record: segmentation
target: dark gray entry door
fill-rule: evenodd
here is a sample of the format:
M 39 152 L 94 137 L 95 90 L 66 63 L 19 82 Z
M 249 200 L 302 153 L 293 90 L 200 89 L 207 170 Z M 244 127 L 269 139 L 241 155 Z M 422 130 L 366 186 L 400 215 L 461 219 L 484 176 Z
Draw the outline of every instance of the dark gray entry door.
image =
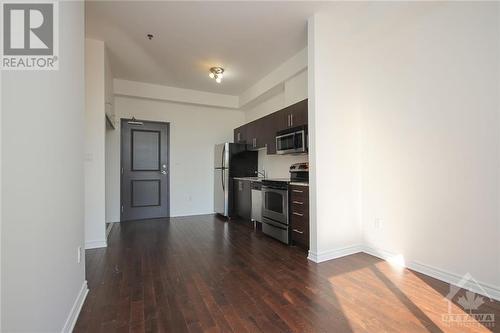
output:
M 121 221 L 131 220 L 169 217 L 169 123 L 163 123 L 122 119 L 121 126 L 121 200 L 122 204 L 121 211 Z

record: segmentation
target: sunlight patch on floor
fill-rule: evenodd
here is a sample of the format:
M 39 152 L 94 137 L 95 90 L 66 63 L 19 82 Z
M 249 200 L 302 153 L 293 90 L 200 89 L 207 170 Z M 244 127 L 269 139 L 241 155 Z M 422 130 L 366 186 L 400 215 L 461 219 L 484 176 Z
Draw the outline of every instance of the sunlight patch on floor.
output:
M 483 325 L 459 305 L 453 302 L 448 301 L 446 297 L 427 283 L 414 272 L 406 268 L 403 255 L 397 255 L 386 260 L 390 265 L 394 272 L 398 272 L 405 273 L 401 283 L 411 285 L 418 283 L 420 292 L 416 294 L 409 294 L 404 292 L 403 285 L 397 286 L 399 290 L 427 316 L 434 319 L 436 324 L 443 329 L 460 332 L 461 323 L 453 322 L 449 322 L 446 320 L 459 320 L 465 318 L 467 321 L 466 325 L 470 328 L 475 328 L 481 331 L 490 332 Z M 428 302 L 429 298 L 433 300 L 432 308 L 420 305 L 423 302 Z M 383 268 L 385 262 L 375 263 L 375 267 Z M 383 274 L 388 278 L 387 274 Z
M 460 327 L 454 322 L 449 323 L 450 319 L 457 318 L 449 315 L 466 316 L 467 312 L 453 302 L 449 303 L 445 297 L 429 285 L 420 279 L 412 272 L 404 269 L 404 256 L 396 256 L 387 261 L 389 267 L 383 262 L 345 273 L 329 276 L 328 281 L 331 286 L 332 293 L 336 295 L 338 303 L 347 320 L 351 320 L 364 315 L 362 302 L 353 304 L 350 294 L 365 293 L 366 306 L 370 307 L 369 302 L 377 302 L 377 298 L 385 303 L 390 304 L 396 315 L 411 315 L 414 319 L 413 321 L 423 329 L 429 325 L 434 330 L 441 331 L 461 332 Z M 420 293 L 405 293 L 405 286 L 414 285 L 418 282 Z M 468 324 L 481 331 L 485 328 L 470 316 Z M 384 317 L 372 318 L 382 325 Z M 381 293 L 372 294 L 375 285 L 377 290 L 383 289 Z M 360 287 L 359 281 L 366 279 L 366 284 Z M 342 291 L 338 288 L 342 284 Z M 366 288 L 366 292 L 359 290 Z M 427 304 L 431 298 L 431 304 Z
M 405 268 L 406 266 L 405 258 L 404 257 L 402 254 L 398 254 L 390 257 L 386 260 L 392 267 L 399 268 Z

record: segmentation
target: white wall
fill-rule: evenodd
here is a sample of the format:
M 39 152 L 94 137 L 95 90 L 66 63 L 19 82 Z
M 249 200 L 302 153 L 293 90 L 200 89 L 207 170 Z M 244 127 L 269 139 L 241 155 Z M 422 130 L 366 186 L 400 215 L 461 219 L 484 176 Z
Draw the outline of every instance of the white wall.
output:
M 106 124 L 105 117 L 106 88 L 105 79 L 105 47 L 104 42 L 90 39 L 85 39 L 85 94 L 86 98 L 85 127 L 85 241 L 87 249 L 106 246 L 105 227 L 106 210 L 105 205 L 106 198 L 105 193 L 105 186 L 106 182 L 105 175 L 105 144 L 106 146 L 105 133 Z
M 500 70 L 499 66 L 500 12 L 498 3 L 434 3 L 414 3 L 338 4 L 335 12 L 316 14 L 310 23 L 310 81 L 311 94 L 310 131 L 315 132 L 311 160 L 313 181 L 310 185 L 316 196 L 311 208 L 311 219 L 316 221 L 317 252 L 323 249 L 324 243 L 333 248 L 357 242 L 356 225 L 361 221 L 364 244 L 378 252 L 402 255 L 409 266 L 459 277 L 469 271 L 478 281 L 500 289 L 500 213 L 499 209 L 500 195 Z M 381 220 L 381 228 L 375 228 L 375 219 Z
M 108 51 L 104 43 L 104 70 L 105 92 L 105 110 L 106 116 L 107 114 L 112 121 L 115 115 L 114 108 L 114 78 L 110 61 Z
M 499 100 L 500 78 L 500 5 L 496 3 L 456 3 L 443 5 L 419 5 L 414 9 L 415 15 L 407 15 L 402 29 L 387 29 L 377 31 L 377 39 L 359 46 L 359 52 L 371 56 L 360 59 L 361 71 L 360 81 L 362 121 L 363 214 L 364 236 L 369 246 L 405 256 L 406 262 L 414 262 L 444 270 L 461 276 L 468 272 L 480 281 L 500 287 L 500 209 L 500 105 Z M 407 13 L 414 7 L 386 6 L 395 15 Z M 381 219 L 382 228 L 375 228 L 375 219 Z M 400 21 L 392 17 L 387 26 Z
M 105 222 L 120 222 L 120 217 L 119 212 L 111 208 L 120 206 L 119 197 L 114 196 L 114 188 L 121 185 L 114 183 L 115 179 L 112 172 L 121 166 L 111 157 L 113 156 L 112 149 L 120 144 L 113 141 L 116 140 L 117 136 L 113 134 L 119 124 L 116 120 L 114 105 L 114 82 L 112 70 L 107 50 L 105 47 L 105 108 L 107 117 L 114 125 L 114 127 L 106 120 L 105 137 Z
M 289 168 L 292 164 L 304 162 L 308 162 L 308 155 L 268 155 L 265 149 L 261 149 L 258 153 L 258 167 L 259 171 L 265 170 L 266 174 L 266 177 L 273 178 L 290 178 Z
M 307 68 L 296 75 L 285 81 L 284 82 L 284 102 L 285 107 L 291 105 L 308 98 L 308 77 Z
M 358 170 L 358 110 L 356 106 L 354 74 L 351 64 L 354 55 L 344 45 L 344 31 L 339 28 L 339 22 L 336 17 L 333 21 L 330 13 L 318 13 L 309 21 L 308 52 L 309 93 L 310 185 L 310 204 L 311 238 L 309 257 L 316 262 L 333 258 L 349 252 L 352 247 L 359 246 L 362 242 L 358 208 L 358 190 L 360 177 Z
M 120 170 L 120 159 L 115 157 L 118 152 L 115 152 L 115 149 L 120 147 L 120 135 L 115 132 L 119 132 L 119 121 L 116 122 L 115 129 L 106 126 L 106 168 L 105 172 L 106 182 L 105 187 L 106 185 L 106 199 L 105 201 L 106 205 L 105 209 L 106 213 L 106 222 L 109 223 L 120 222 L 120 197 L 119 193 L 120 185 L 120 177 L 116 175 L 116 170 Z M 116 193 L 118 188 L 118 194 Z
M 245 122 L 250 122 L 265 116 L 307 98 L 308 96 L 308 89 L 307 85 L 308 81 L 307 69 L 284 81 L 278 86 L 268 91 L 267 93 L 263 94 L 263 98 L 259 98 L 242 108 L 245 113 Z
M 114 91 L 116 95 L 140 98 L 144 98 L 197 105 L 216 107 L 237 109 L 239 106 L 239 96 L 214 93 L 196 90 L 173 87 L 147 83 L 120 79 L 114 79 Z
M 2 73 L 2 189 L 2 205 L 1 274 L 2 332 L 58 332 L 62 330 L 79 293 L 86 290 L 84 275 L 84 261 L 77 263 L 77 251 L 84 243 L 83 141 L 84 137 L 84 2 L 61 2 L 59 6 L 60 18 L 59 29 L 60 62 L 58 71 L 7 71 Z
M 3 110 L 2 95 L 3 91 L 2 86 L 3 81 L 2 76 L 2 71 L 0 71 L 0 112 L 0 129 L 0 189 L 3 189 L 3 185 L 2 181 L 3 173 L 2 164 L 3 166 L 3 149 L 2 139 L 3 137 L 2 132 L 3 125 L 2 118 Z M 2 281 L 3 277 L 2 270 L 2 266 L 1 262 L 2 262 L 3 255 L 2 248 L 3 250 L 2 240 L 3 208 L 2 210 L 3 201 L 2 196 L 3 190 L 0 190 L 0 296 L 2 293 L 2 289 L 3 285 Z M 2 328 L 2 314 L 3 314 L 1 295 L 0 297 L 0 332 Z
M 304 70 L 285 81 L 279 86 L 264 95 L 264 97 L 248 105 L 242 109 L 245 113 L 245 123 L 255 120 L 277 111 L 302 100 L 306 99 L 308 95 L 307 84 L 307 70 Z M 308 162 L 308 155 L 299 155 L 295 156 L 289 155 L 284 156 L 280 155 L 267 155 L 265 148 L 259 151 L 259 170 L 265 170 L 268 177 L 277 178 L 284 178 L 289 177 L 289 168 L 293 163 Z
M 307 68 L 307 49 L 306 47 L 293 56 L 285 61 L 272 71 L 258 81 L 256 83 L 240 94 L 239 99 L 239 104 L 240 108 L 246 108 L 251 103 L 265 95 L 270 91 L 274 90 L 277 86 L 282 86 L 284 82 L 296 76 Z
M 138 119 L 145 120 L 170 122 L 170 211 L 171 216 L 178 216 L 213 213 L 213 166 L 214 144 L 233 141 L 233 129 L 242 123 L 245 115 L 241 111 L 152 100 L 116 96 L 115 101 L 115 109 L 117 117 L 128 118 L 134 116 Z M 120 158 L 120 128 L 113 132 L 115 147 L 112 149 L 114 164 L 118 166 L 115 170 L 112 181 L 115 185 L 113 192 L 115 198 L 120 198 L 120 176 L 119 172 Z M 111 208 L 119 217 L 119 205 Z
M 263 98 L 259 99 L 253 103 L 241 109 L 245 112 L 245 123 L 250 122 L 282 109 L 286 106 L 285 100 L 284 85 L 282 84 L 266 94 Z

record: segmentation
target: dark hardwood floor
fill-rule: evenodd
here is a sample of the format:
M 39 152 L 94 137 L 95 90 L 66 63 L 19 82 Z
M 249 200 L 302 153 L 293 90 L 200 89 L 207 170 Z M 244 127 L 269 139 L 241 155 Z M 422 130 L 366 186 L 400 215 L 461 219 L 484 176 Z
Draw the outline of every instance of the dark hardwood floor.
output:
M 223 221 L 213 215 L 119 223 L 112 228 L 108 249 L 88 250 L 86 258 L 87 277 L 90 290 L 75 328 L 75 332 L 368 332 L 469 332 L 500 331 L 498 326 L 491 328 L 474 321 L 467 326 L 456 324 L 449 325 L 442 319 L 448 312 L 448 304 L 444 297 L 449 291 L 449 285 L 421 274 L 398 267 L 366 254 L 357 254 L 319 264 L 308 261 L 305 253 L 295 247 L 288 247 L 240 223 Z M 481 313 L 491 313 L 500 319 L 500 304 L 484 299 L 486 303 L 480 307 Z M 465 314 L 456 301 L 465 294 L 463 290 L 456 295 L 451 306 L 453 313 Z

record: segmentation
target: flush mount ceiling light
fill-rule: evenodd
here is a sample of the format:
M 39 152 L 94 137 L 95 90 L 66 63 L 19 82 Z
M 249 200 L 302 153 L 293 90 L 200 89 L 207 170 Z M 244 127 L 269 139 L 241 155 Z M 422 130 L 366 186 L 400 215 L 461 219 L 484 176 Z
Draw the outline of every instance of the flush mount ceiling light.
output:
M 210 71 L 209 76 L 210 78 L 215 79 L 215 81 L 220 84 L 223 77 L 224 69 L 220 67 L 213 67 L 208 71 Z

